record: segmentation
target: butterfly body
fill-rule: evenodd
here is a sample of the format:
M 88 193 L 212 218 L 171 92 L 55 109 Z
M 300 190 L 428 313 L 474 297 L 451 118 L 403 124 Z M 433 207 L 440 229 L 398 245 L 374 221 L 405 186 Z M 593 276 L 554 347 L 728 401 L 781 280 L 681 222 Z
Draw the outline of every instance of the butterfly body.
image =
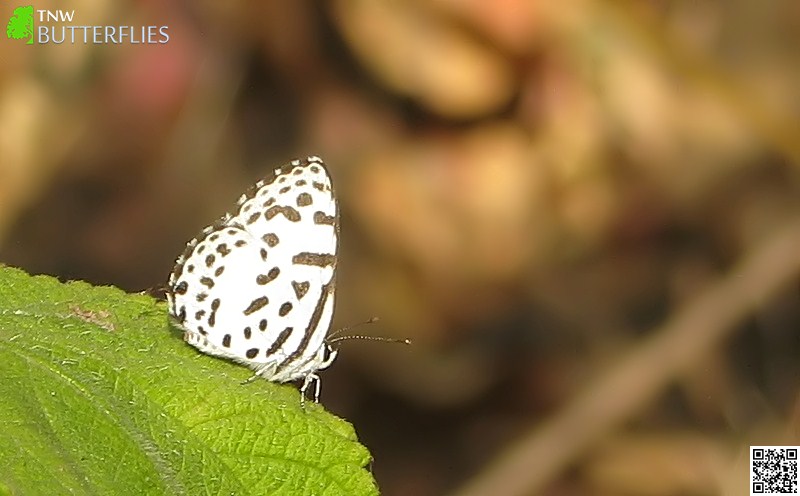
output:
M 314 381 L 318 397 L 319 379 L 316 372 L 329 366 L 337 354 L 324 342 L 333 317 L 339 225 L 337 205 L 329 175 L 323 162 L 316 156 L 286 164 L 252 187 L 238 200 L 235 212 L 225 215 L 190 241 L 177 261 L 168 283 L 167 299 L 171 316 L 184 331 L 184 340 L 204 353 L 232 360 L 252 368 L 256 375 L 275 382 L 304 381 L 302 392 Z

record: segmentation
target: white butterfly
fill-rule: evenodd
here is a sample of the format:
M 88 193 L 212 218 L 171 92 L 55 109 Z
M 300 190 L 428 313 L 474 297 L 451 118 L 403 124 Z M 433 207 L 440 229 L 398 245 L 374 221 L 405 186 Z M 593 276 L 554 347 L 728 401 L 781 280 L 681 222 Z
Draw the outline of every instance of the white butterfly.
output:
M 317 372 L 329 366 L 338 354 L 325 340 L 333 315 L 339 227 L 337 204 L 328 172 L 320 157 L 309 157 L 304 160 L 294 160 L 255 185 L 238 200 L 236 212 L 224 216 L 188 243 L 184 252 L 177 260 L 169 279 L 167 296 L 170 314 L 183 330 L 185 341 L 207 354 L 227 358 L 252 368 L 257 376 L 276 382 L 285 382 L 303 379 L 301 391 L 303 399 L 310 384 L 315 383 L 315 401 L 319 400 L 320 382 Z

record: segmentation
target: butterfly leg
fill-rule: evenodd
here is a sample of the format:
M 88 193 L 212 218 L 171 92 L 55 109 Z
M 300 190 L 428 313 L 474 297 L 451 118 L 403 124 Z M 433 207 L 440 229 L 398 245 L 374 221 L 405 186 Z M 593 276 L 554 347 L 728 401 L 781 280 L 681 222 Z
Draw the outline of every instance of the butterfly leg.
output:
M 257 378 L 260 376 L 258 375 L 260 374 L 256 373 L 252 375 L 252 376 L 245 380 L 240 383 L 243 385 L 248 384 L 252 382 Z
M 249 378 L 242 382 L 241 384 L 248 384 L 252 382 L 258 378 L 266 376 L 268 378 L 275 374 L 276 364 L 270 363 L 261 368 L 257 369 L 253 375 Z
M 320 356 L 322 359 L 321 363 L 317 366 L 317 370 L 321 370 L 325 369 L 333 363 L 338 354 L 338 350 L 334 350 L 331 346 L 327 345 Z
M 306 392 L 311 384 L 314 383 L 314 402 L 319 403 L 320 392 L 321 388 L 321 383 L 320 379 L 318 375 L 312 373 L 306 376 L 303 384 L 300 389 L 301 397 L 301 404 L 304 408 L 304 404 L 306 396 Z

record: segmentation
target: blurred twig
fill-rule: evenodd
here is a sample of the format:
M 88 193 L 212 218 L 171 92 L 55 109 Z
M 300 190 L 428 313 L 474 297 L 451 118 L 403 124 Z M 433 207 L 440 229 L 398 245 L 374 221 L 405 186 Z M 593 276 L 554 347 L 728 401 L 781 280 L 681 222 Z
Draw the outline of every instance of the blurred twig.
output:
M 458 491 L 456 496 L 523 495 L 536 493 L 604 435 L 641 410 L 683 372 L 693 367 L 736 328 L 736 324 L 748 315 L 773 293 L 797 277 L 800 272 L 800 219 L 796 219 L 756 248 L 724 277 L 675 314 L 673 318 L 618 362 L 614 368 L 601 375 L 559 413 L 547 422 L 524 435 L 485 470 Z

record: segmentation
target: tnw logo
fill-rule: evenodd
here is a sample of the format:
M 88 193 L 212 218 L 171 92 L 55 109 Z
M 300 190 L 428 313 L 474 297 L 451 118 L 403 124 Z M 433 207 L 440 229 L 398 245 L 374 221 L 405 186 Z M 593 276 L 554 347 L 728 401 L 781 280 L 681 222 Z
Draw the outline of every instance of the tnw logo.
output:
M 143 25 L 139 26 L 102 24 L 90 25 L 75 25 L 75 10 L 56 10 L 36 9 L 31 5 L 15 7 L 7 23 L 7 38 L 15 40 L 25 40 L 25 44 L 52 44 L 59 45 L 64 43 L 73 44 L 112 44 L 116 45 L 123 44 L 139 45 L 146 44 L 166 44 L 169 40 L 169 25 Z
M 27 39 L 26 44 L 34 44 L 35 29 L 34 18 L 34 12 L 38 14 L 38 21 L 41 23 L 56 23 L 73 22 L 75 15 L 75 10 L 68 11 L 58 10 L 53 11 L 45 10 L 35 10 L 32 5 L 16 7 L 7 24 L 7 38 L 18 40 Z
M 12 39 L 19 40 L 27 38 L 26 44 L 34 44 L 34 9 L 32 5 L 16 7 L 12 15 L 9 20 L 7 26 L 7 38 Z

